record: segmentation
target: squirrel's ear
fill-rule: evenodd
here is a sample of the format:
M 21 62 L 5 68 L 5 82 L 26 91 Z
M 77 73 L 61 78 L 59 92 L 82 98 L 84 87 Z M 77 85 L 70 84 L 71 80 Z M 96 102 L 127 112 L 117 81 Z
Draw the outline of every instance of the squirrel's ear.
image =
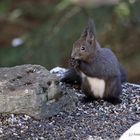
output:
M 88 24 L 81 35 L 81 37 L 87 37 L 88 35 L 96 37 L 95 36 L 95 31 L 96 33 L 95 28 L 94 21 L 91 19 L 89 19 Z
M 95 43 L 95 38 L 94 34 L 93 34 L 89 32 L 88 31 L 86 38 L 86 42 L 87 42 L 92 45 L 93 44 Z
M 92 19 L 91 20 L 90 18 L 87 26 L 84 30 L 84 31 L 81 35 L 82 38 L 83 36 L 86 40 L 87 41 L 91 44 L 95 39 L 95 27 L 94 23 Z

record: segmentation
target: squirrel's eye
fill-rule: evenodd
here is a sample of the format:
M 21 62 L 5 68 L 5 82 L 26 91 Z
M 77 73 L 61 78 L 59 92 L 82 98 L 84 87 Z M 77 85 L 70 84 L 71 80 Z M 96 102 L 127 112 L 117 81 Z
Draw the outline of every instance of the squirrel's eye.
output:
M 82 45 L 81 50 L 85 50 L 85 46 L 84 48 Z

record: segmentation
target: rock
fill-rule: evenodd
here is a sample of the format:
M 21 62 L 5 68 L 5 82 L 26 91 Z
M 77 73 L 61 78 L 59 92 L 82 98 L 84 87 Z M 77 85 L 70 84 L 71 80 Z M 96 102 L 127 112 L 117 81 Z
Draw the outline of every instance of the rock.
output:
M 140 122 L 137 123 L 132 126 L 125 132 L 123 134 L 120 138 L 119 140 L 140 140 Z
M 59 78 L 51 73 L 43 67 L 38 65 L 32 65 L 28 64 L 30 65 L 24 65 L 8 68 L 0 68 L 0 113 L 3 113 L 26 114 L 35 118 L 38 119 L 49 117 L 53 117 L 51 116 L 56 115 L 60 112 L 63 111 L 70 111 L 74 109 L 75 108 L 75 104 L 78 99 L 76 95 L 72 93 L 74 92 L 73 91 L 65 88 L 62 88 L 59 83 Z

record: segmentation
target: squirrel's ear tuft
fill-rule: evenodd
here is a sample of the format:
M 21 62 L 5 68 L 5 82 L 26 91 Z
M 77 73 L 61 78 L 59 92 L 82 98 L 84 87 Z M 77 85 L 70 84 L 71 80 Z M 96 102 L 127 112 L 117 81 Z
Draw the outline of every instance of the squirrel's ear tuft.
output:
M 89 19 L 88 24 L 81 35 L 81 37 L 85 37 L 90 36 L 90 37 L 94 36 L 95 38 L 95 28 L 94 21 L 91 19 Z
M 91 44 L 93 44 L 95 40 L 95 27 L 94 23 L 92 19 L 89 19 L 88 25 L 87 26 L 81 36 L 82 37 L 84 37 L 88 43 L 89 42 Z

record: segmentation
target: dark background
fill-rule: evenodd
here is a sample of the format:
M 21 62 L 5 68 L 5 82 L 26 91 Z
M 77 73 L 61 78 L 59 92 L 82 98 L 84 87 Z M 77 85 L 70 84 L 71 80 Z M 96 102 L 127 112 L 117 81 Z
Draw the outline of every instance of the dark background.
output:
M 125 68 L 127 70 L 129 82 L 140 83 L 140 0 L 96 0 L 0 0 L 0 67 L 8 66 L 12 66 L 29 63 L 34 64 L 39 64 L 44 66 L 48 69 L 58 66 L 67 67 L 68 65 L 68 61 L 72 47 L 72 44 L 78 39 L 80 35 L 87 23 L 89 17 L 93 18 L 96 24 L 97 36 L 98 40 L 103 47 L 109 47 L 114 51 Z M 16 38 L 20 39 L 19 45 L 15 45 Z

